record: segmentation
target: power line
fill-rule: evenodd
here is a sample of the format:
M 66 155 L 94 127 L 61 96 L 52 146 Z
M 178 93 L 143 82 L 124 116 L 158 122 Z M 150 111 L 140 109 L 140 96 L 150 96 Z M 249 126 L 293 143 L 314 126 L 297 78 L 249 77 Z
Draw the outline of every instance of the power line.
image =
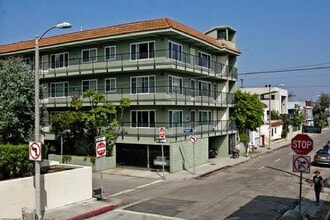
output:
M 290 72 L 303 71 L 317 70 L 324 69 L 330 69 L 330 66 L 325 66 L 323 67 L 316 67 L 304 68 L 288 69 L 277 70 L 261 71 L 256 71 L 248 72 L 238 73 L 238 75 L 250 75 L 257 74 L 274 73 Z

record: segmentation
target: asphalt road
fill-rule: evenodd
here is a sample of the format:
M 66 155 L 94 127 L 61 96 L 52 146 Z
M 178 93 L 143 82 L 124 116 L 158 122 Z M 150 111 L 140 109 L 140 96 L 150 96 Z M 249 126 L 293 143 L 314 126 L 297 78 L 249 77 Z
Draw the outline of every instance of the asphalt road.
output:
M 123 206 L 114 211 L 99 216 L 93 219 L 147 219 L 189 219 L 193 220 L 244 219 L 277 219 L 286 211 L 296 206 L 299 195 L 299 173 L 292 172 L 292 162 L 293 154 L 291 148 L 287 147 L 258 157 L 233 167 L 220 170 L 207 177 L 200 179 L 179 180 L 167 181 L 158 181 L 151 179 L 107 175 L 103 177 L 105 181 L 105 191 L 124 201 Z M 314 141 L 314 152 L 323 145 L 330 137 L 329 129 L 325 132 L 313 137 Z M 311 179 L 314 173 L 304 174 L 302 196 L 312 189 L 306 179 Z M 317 167 L 321 172 L 324 177 L 330 177 L 330 168 L 326 167 Z M 97 178 L 94 174 L 92 182 L 97 182 Z M 312 166 L 312 170 L 317 169 Z M 137 189 L 131 191 L 132 188 Z

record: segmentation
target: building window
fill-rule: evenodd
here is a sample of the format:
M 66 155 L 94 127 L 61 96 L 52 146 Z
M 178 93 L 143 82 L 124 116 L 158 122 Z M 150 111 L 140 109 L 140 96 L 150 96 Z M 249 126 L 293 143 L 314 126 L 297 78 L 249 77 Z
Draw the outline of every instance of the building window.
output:
M 190 116 L 191 128 L 195 128 L 196 124 L 196 111 L 195 110 L 191 110 L 190 112 Z
M 179 44 L 169 41 L 169 58 L 172 59 L 180 61 L 182 61 L 182 46 Z
M 169 127 L 182 127 L 182 111 L 180 110 L 169 110 Z
M 146 128 L 151 127 L 155 127 L 155 110 L 145 110 L 141 111 L 131 111 L 131 127 L 144 127 Z
M 199 111 L 199 124 L 202 125 L 210 125 L 211 123 L 211 111 L 207 110 L 209 111 Z
M 131 77 L 131 92 L 132 94 L 143 93 L 155 93 L 155 76 L 140 76 L 138 77 Z
M 58 82 L 56 83 L 51 83 L 50 86 L 51 90 L 50 88 L 50 97 L 67 97 L 68 95 L 68 82 Z
M 68 59 L 69 54 L 67 53 L 60 53 L 56 54 L 51 54 L 51 67 L 52 69 L 68 67 L 68 61 L 69 57 Z
M 191 92 L 191 96 L 194 97 L 196 96 L 196 80 L 192 80 L 190 81 L 191 87 L 190 85 Z
M 211 66 L 211 56 L 208 54 L 202 52 L 198 52 L 199 62 L 199 66 L 206 67 L 206 68 L 210 68 Z
M 183 80 L 181 77 L 169 76 L 168 79 L 169 89 L 169 93 L 180 94 L 182 94 Z
M 227 40 L 226 39 L 226 30 L 218 30 L 217 33 L 217 39 Z
M 116 46 L 109 46 L 104 48 L 104 52 L 105 60 L 116 60 Z
M 131 44 L 131 60 L 147 59 L 151 59 L 154 58 L 155 43 L 153 42 L 145 42 L 143 43 L 139 43 Z
M 88 49 L 82 50 L 82 61 L 83 63 L 88 62 L 93 62 L 97 61 L 97 49 L 95 48 L 91 48 L 93 49 Z
M 210 82 L 200 81 L 199 82 L 199 95 L 202 96 L 210 96 L 211 94 L 211 84 Z
M 82 83 L 82 91 L 84 92 L 88 90 L 92 90 L 97 91 L 97 80 L 95 79 L 91 80 L 83 80 Z
M 116 78 L 108 78 L 110 79 L 105 79 L 105 91 L 108 92 L 115 92 L 116 90 Z

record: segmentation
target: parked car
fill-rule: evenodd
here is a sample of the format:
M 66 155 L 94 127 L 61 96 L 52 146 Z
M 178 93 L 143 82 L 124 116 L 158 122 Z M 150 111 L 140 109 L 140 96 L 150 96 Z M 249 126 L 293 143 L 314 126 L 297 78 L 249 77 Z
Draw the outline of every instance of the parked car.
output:
M 313 164 L 322 165 L 330 165 L 330 149 L 322 148 L 323 149 L 319 149 L 316 153 L 314 157 Z

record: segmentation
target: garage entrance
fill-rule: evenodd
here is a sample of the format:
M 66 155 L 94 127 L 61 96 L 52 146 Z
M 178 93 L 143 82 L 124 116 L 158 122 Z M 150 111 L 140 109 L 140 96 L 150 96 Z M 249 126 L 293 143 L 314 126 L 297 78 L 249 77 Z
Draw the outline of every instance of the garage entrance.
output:
M 159 165 L 154 164 L 155 160 L 160 159 L 161 159 L 162 154 L 161 149 L 161 145 L 151 145 L 129 144 L 118 144 L 117 142 L 116 147 L 116 163 L 117 167 L 120 166 L 141 167 L 142 168 L 150 168 L 152 169 L 159 168 Z M 169 146 L 167 145 L 163 145 L 164 153 L 164 155 L 169 162 Z M 164 168 L 169 169 L 169 165 Z M 155 163 L 158 164 L 160 163 Z

